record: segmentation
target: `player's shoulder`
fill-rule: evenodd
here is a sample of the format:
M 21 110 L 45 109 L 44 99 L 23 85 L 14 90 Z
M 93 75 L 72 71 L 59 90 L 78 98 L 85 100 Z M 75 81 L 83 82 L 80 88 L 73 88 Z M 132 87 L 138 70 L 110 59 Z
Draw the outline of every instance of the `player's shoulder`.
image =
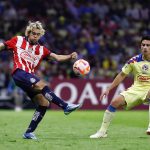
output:
M 46 46 L 38 43 L 39 48 L 40 47 L 45 51 L 50 51 Z
M 21 40 L 25 39 L 25 37 L 20 35 L 17 35 L 11 38 L 14 40 Z
M 12 38 L 24 38 L 26 37 L 19 35 L 17 35 Z
M 143 61 L 142 56 L 142 54 L 137 54 L 139 55 L 136 55 L 131 58 L 126 62 L 129 64 Z
M 47 54 L 48 52 L 48 54 L 52 52 L 44 45 L 39 44 L 41 43 L 37 43 L 37 46 L 40 51 L 42 51 Z

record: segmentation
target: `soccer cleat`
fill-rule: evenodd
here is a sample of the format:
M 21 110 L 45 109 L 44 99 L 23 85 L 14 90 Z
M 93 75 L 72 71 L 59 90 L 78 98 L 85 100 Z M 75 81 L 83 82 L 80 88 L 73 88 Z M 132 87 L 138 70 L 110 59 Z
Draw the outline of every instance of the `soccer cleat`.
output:
M 35 135 L 32 133 L 24 133 L 23 136 L 24 139 L 32 139 L 36 140 L 37 139 Z
M 146 134 L 149 135 L 150 135 L 150 127 L 146 130 Z
M 74 111 L 78 109 L 83 105 L 81 104 L 68 104 L 66 108 L 64 110 L 64 114 L 67 115 Z
M 108 133 L 99 131 L 94 134 L 89 137 L 91 138 L 103 138 L 107 137 L 107 134 Z

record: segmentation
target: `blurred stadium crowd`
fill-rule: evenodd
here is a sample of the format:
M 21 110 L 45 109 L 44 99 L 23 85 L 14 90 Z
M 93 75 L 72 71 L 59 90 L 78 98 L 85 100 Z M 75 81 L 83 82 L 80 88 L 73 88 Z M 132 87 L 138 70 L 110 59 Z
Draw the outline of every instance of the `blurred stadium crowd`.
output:
M 0 41 L 5 41 L 16 35 L 24 35 L 25 28 L 29 20 L 34 21 L 38 20 L 42 22 L 46 30 L 46 34 L 41 38 L 40 42 L 56 53 L 61 54 L 67 54 L 77 50 L 79 57 L 88 60 L 91 66 L 91 71 L 88 78 L 113 78 L 118 72 L 127 59 L 140 52 L 139 47 L 141 35 L 146 34 L 150 34 L 150 26 L 149 22 L 150 18 L 150 9 L 148 0 L 76 0 L 23 0 L 25 1 L 17 0 L 0 0 L 0 14 L 1 18 L 0 23 Z M 48 81 L 55 77 L 62 78 L 71 78 L 75 76 L 72 71 L 72 63 L 62 63 L 50 62 L 49 64 L 45 61 L 43 61 L 38 73 Z M 0 57 L 0 88 L 12 86 L 10 78 L 10 73 L 12 66 L 12 60 L 11 53 L 7 53 L 1 52 Z

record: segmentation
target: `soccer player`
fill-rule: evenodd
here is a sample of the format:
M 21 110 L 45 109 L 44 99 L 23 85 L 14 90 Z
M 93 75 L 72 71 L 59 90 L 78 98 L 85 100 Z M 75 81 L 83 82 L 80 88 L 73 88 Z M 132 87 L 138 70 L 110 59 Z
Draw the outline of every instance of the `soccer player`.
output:
M 27 130 L 26 131 L 23 135 L 23 138 L 28 139 L 37 139 L 34 133 L 33 133 L 44 116 L 48 107 L 50 102 L 51 102 L 62 108 L 64 110 L 64 114 L 67 115 L 81 106 L 81 104 L 69 104 L 64 101 L 60 98 L 56 96 L 46 84 L 46 83 L 34 74 L 40 63 L 43 59 L 43 58 L 47 58 L 49 60 L 54 59 L 57 61 L 65 61 L 77 58 L 77 54 L 78 53 L 74 52 L 68 55 L 58 55 L 52 52 L 45 47 L 39 44 L 38 41 L 40 37 L 44 35 L 45 31 L 43 28 L 42 23 L 38 21 L 34 22 L 29 22 L 28 26 L 26 28 L 25 33 L 25 37 L 23 36 L 17 36 L 3 43 L 0 43 L 0 50 L 4 49 L 5 50 L 11 50 L 13 53 L 14 68 L 13 71 L 12 76 L 14 80 L 16 85 L 23 89 L 33 101 L 34 101 L 39 105 L 36 109 L 32 119 Z
M 128 110 L 134 107 L 143 103 L 148 102 L 150 101 L 150 36 L 143 36 L 141 40 L 141 54 L 137 55 L 138 56 L 133 57 L 123 66 L 122 70 L 116 77 L 111 84 L 107 89 L 107 90 L 102 93 L 100 97 L 100 101 L 104 96 L 108 96 L 108 95 L 110 91 L 111 90 L 117 86 L 125 79 L 128 74 L 132 72 L 134 76 L 134 82 L 132 86 L 125 91 L 122 92 L 112 100 L 110 104 L 106 110 L 104 114 L 102 123 L 100 129 L 94 134 L 89 137 L 92 138 L 102 138 L 107 137 L 107 131 L 110 124 L 114 116 L 117 109 L 118 108 L 122 107 L 127 109 Z

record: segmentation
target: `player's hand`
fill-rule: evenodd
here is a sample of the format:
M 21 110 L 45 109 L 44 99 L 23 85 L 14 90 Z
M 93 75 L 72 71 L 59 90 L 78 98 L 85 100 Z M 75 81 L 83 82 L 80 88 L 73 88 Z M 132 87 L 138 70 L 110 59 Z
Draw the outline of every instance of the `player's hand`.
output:
M 108 96 L 109 92 L 108 88 L 107 90 L 103 92 L 100 96 L 99 100 L 101 100 L 107 96 Z
M 72 60 L 73 58 L 73 60 L 77 59 L 78 55 L 76 52 L 74 52 L 70 54 Z

